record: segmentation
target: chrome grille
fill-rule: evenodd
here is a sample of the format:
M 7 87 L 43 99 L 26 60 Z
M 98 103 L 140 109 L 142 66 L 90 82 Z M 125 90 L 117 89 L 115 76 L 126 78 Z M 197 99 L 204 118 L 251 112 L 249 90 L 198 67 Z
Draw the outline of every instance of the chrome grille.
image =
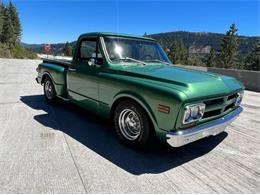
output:
M 206 106 L 209 106 L 223 103 L 224 102 L 224 98 L 216 98 L 218 99 L 213 99 L 205 101 L 204 102 Z
M 215 116 L 221 114 L 221 109 L 219 109 L 210 111 L 204 113 L 203 118 L 207 118 Z
M 212 117 L 216 117 L 222 114 L 227 113 L 233 109 L 234 107 L 235 109 L 235 102 L 237 97 L 237 93 L 234 93 L 226 96 L 210 99 L 204 101 L 204 102 L 206 106 L 205 112 L 202 119 L 207 119 Z
M 230 99 L 238 98 L 236 97 L 238 96 L 236 92 L 235 94 L 231 95 L 228 96 L 227 100 L 232 100 Z

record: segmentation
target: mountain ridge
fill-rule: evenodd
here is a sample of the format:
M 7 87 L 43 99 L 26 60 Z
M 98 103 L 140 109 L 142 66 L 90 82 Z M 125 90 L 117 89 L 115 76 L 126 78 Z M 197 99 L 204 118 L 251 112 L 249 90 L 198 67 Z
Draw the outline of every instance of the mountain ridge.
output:
M 171 32 L 165 32 L 145 35 L 148 37 L 150 37 L 155 39 L 161 44 L 163 48 L 169 48 L 173 42 L 174 41 L 183 41 L 184 44 L 188 49 L 193 48 L 202 49 L 208 46 L 208 48 L 213 48 L 218 51 L 221 47 L 221 40 L 226 35 L 221 33 L 207 32 L 199 32 L 179 31 L 175 31 Z M 253 48 L 258 38 L 260 40 L 260 36 L 252 36 L 238 35 L 239 41 L 240 39 L 239 51 L 242 56 L 244 56 L 248 54 Z M 44 53 L 43 49 L 44 43 L 36 44 L 32 44 L 22 43 L 24 47 L 29 48 L 33 51 L 37 53 Z M 58 54 L 62 51 L 63 46 L 64 48 L 65 43 L 54 43 L 50 45 L 52 45 L 54 53 Z M 75 45 L 76 41 L 73 41 L 69 43 L 73 46 Z M 208 51 L 207 48 L 205 51 L 209 52 Z

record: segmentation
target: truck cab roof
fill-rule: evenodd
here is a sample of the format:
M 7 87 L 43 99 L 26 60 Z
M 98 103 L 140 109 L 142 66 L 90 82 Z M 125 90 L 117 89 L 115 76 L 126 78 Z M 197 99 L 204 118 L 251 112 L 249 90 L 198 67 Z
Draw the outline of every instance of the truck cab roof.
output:
M 131 35 L 122 33 L 104 32 L 91 32 L 89 33 L 85 33 L 80 35 L 80 39 L 81 37 L 94 36 L 114 36 L 119 37 L 134 38 L 146 40 L 155 41 L 157 40 L 147 37 L 139 36 L 135 35 Z

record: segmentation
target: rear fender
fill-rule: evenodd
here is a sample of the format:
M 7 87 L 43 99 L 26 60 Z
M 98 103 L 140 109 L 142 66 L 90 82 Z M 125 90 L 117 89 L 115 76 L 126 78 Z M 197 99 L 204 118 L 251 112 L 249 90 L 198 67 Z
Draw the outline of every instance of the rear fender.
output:
M 53 77 L 49 72 L 45 71 L 45 73 L 44 71 L 42 75 L 41 78 L 42 76 L 41 83 L 42 85 L 43 83 L 45 78 L 48 76 L 51 80 L 53 84 L 57 95 L 59 96 L 63 96 L 65 93 L 65 89 L 66 91 L 65 87 L 65 83 L 57 83 Z

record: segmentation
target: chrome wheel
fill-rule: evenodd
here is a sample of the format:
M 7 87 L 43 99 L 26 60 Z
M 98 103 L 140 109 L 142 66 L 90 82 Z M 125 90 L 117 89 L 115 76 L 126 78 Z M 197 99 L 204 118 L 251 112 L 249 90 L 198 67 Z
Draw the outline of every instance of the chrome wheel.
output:
M 122 110 L 119 116 L 119 120 L 118 122 L 120 130 L 122 134 L 125 138 L 129 140 L 133 140 L 137 139 L 141 132 L 141 121 L 137 114 L 132 110 L 130 109 L 126 109 Z
M 50 81 L 48 79 L 45 83 L 44 88 L 45 94 L 48 99 L 52 99 L 53 95 L 53 87 Z

